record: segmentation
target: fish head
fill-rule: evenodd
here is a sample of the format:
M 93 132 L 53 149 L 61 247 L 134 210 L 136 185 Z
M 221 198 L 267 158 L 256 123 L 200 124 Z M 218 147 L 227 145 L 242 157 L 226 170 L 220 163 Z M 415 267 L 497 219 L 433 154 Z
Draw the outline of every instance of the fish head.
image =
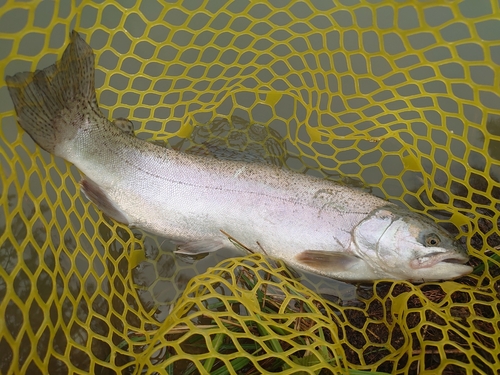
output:
M 354 251 L 371 265 L 382 278 L 388 278 L 418 282 L 444 280 L 452 279 L 470 273 L 473 269 L 465 264 L 469 259 L 466 249 L 451 237 L 451 235 L 433 221 L 421 215 L 394 206 L 386 206 L 373 212 L 355 228 L 353 233 Z

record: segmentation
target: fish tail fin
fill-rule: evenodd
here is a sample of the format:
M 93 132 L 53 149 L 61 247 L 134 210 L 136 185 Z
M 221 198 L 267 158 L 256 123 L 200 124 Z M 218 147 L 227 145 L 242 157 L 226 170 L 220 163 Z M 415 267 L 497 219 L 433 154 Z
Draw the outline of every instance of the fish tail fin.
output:
M 74 30 L 71 34 L 71 41 L 64 52 L 60 60 L 54 64 L 42 70 L 18 73 L 13 76 L 6 76 L 6 83 L 17 114 L 19 124 L 33 139 L 39 146 L 51 153 L 61 156 L 56 148 L 60 143 L 71 140 L 79 128 L 85 125 L 84 114 L 93 108 L 98 109 L 95 93 L 94 80 L 94 53 L 90 46 Z

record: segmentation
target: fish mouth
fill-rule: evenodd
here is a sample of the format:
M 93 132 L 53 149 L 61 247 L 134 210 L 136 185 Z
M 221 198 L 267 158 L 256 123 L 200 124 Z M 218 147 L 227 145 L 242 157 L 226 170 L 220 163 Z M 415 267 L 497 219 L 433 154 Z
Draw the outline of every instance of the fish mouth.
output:
M 443 253 L 438 252 L 432 253 L 420 258 L 415 259 L 410 262 L 410 266 L 414 269 L 429 268 L 439 263 L 459 264 L 462 265 L 468 262 L 469 258 L 467 255 L 458 254 L 455 252 L 447 252 Z
M 456 257 L 452 258 L 448 258 L 441 261 L 442 262 L 447 263 L 460 264 L 464 264 L 470 259 L 466 258 L 459 258 Z

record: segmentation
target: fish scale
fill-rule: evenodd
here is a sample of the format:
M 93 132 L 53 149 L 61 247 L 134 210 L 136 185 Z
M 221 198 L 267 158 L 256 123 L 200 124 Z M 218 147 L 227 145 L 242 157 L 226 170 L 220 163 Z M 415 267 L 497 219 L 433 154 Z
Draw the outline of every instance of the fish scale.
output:
M 100 209 L 115 220 L 171 239 L 179 243 L 177 252 L 191 254 L 214 251 L 233 244 L 220 231 L 226 232 L 253 251 L 265 251 L 268 255 L 285 260 L 288 264 L 333 278 L 361 281 L 380 279 L 436 280 L 454 278 L 470 272 L 472 268 L 464 264 L 468 259 L 466 251 L 440 227 L 429 219 L 364 192 L 329 181 L 264 164 L 194 155 L 164 148 L 136 138 L 123 121 L 113 124 L 99 111 L 94 88 L 94 56 L 92 48 L 74 31 L 70 42 L 58 63 L 34 73 L 20 73 L 5 79 L 21 126 L 45 150 L 74 164 L 83 174 L 81 187 L 86 196 Z

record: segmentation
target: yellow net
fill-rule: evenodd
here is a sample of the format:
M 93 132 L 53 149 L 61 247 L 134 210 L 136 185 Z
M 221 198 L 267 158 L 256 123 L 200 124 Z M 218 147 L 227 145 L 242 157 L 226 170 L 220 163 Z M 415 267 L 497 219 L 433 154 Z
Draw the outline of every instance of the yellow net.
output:
M 0 374 L 97 374 L 214 373 L 361 374 L 368 370 L 397 374 L 496 374 L 500 365 L 500 256 L 499 252 L 500 170 L 500 8 L 497 0 L 442 1 L 202 1 L 62 1 L 20 2 L 0 1 L 0 76 L 46 67 L 60 57 L 72 28 L 81 33 L 96 52 L 98 101 L 109 117 L 126 117 L 135 122 L 137 136 L 184 149 L 210 139 L 303 172 L 331 178 L 348 177 L 371 187 L 372 192 L 431 216 L 466 241 L 475 273 L 457 280 L 416 286 L 405 282 L 378 282 L 371 286 L 358 286 L 355 298 L 348 297 L 349 286 L 330 281 L 304 287 L 281 263 L 273 264 L 259 255 L 223 260 L 231 254 L 221 253 L 196 261 L 174 257 L 169 242 L 119 225 L 105 217 L 77 191 L 78 172 L 70 165 L 41 151 L 18 127 L 4 81 L 0 83 Z M 338 289 L 337 299 L 326 300 L 324 290 Z

